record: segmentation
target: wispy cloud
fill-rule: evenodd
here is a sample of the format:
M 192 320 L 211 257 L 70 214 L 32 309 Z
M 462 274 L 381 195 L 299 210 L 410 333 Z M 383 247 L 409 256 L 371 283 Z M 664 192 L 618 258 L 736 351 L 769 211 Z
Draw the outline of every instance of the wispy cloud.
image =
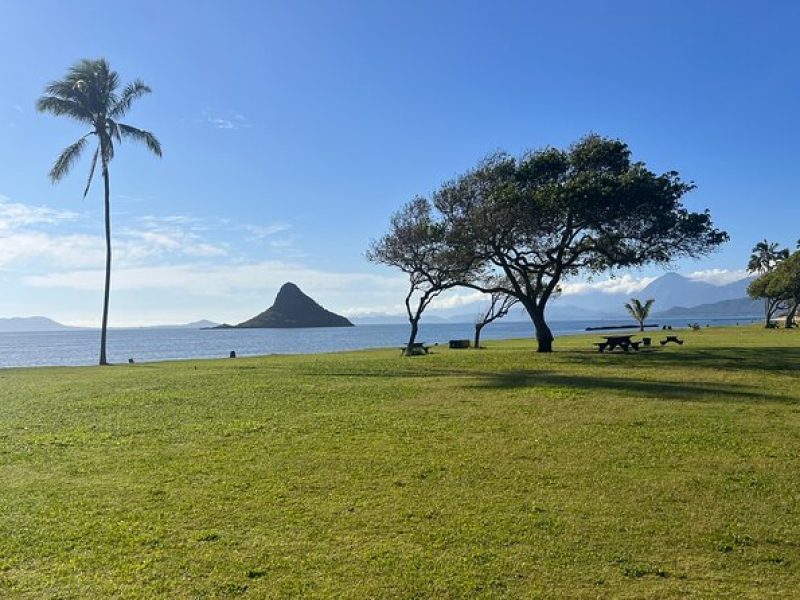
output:
M 212 126 L 218 129 L 228 130 L 245 129 L 251 128 L 252 124 L 246 116 L 238 113 L 223 116 L 206 113 L 204 116 L 205 121 Z
M 59 222 L 77 219 L 79 215 L 72 212 L 53 209 L 47 207 L 30 205 L 12 201 L 7 197 L 0 194 L 0 232 L 36 224 L 53 224 Z
M 76 233 L 74 229 L 86 224 L 80 222 L 81 215 L 71 212 L 14 202 L 4 196 L 0 196 L 0 267 L 23 267 L 40 271 L 56 268 L 89 268 L 104 265 L 104 238 L 99 234 Z M 156 259 L 160 261 L 188 258 L 203 259 L 226 256 L 229 250 L 223 245 L 212 243 L 201 236 L 205 226 L 202 220 L 180 215 L 163 217 L 143 216 L 115 231 L 113 246 L 116 264 L 122 266 L 140 266 Z M 71 231 L 67 232 L 49 227 L 75 221 Z
M 246 225 L 245 228 L 253 237 L 260 239 L 272 236 L 279 233 L 289 230 L 292 226 L 290 224 L 282 222 L 276 222 L 263 225 Z
M 116 269 L 114 276 L 114 290 L 139 290 L 150 289 L 177 290 L 184 294 L 222 296 L 245 290 L 268 290 L 273 292 L 286 281 L 294 281 L 306 292 L 337 296 L 361 288 L 398 294 L 404 289 L 405 283 L 403 277 L 388 277 L 361 273 L 322 271 L 303 264 L 278 261 L 264 261 L 253 263 L 234 265 L 186 264 L 126 268 Z M 62 288 L 80 290 L 101 290 L 103 286 L 103 269 L 97 268 L 51 273 L 25 277 L 26 284 L 42 288 Z
M 578 282 L 567 282 L 562 285 L 562 295 L 577 295 L 598 292 L 608 294 L 628 294 L 640 291 L 650 283 L 656 279 L 656 277 L 636 277 L 626 274 L 621 276 L 601 280 Z
M 698 281 L 702 281 L 716 285 L 723 285 L 735 282 L 745 278 L 750 275 L 745 269 L 723 269 L 713 268 L 711 269 L 701 270 L 690 273 L 685 276 L 690 279 Z
M 470 305 L 484 301 L 488 295 L 481 292 L 473 290 L 465 293 L 457 292 L 442 295 L 435 298 L 430 304 L 430 308 L 434 310 L 441 310 L 455 308 Z

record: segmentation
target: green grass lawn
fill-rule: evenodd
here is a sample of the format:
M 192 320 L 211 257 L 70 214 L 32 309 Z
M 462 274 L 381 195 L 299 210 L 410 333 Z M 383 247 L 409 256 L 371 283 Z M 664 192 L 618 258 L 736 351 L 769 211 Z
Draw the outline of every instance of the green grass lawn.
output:
M 322 598 L 605 597 L 797 597 L 800 580 L 800 332 L 743 327 L 679 333 L 687 343 L 630 354 L 599 354 L 589 345 L 597 336 L 559 338 L 553 355 L 537 355 L 529 341 L 490 342 L 483 351 L 436 349 L 431 356 L 400 358 L 396 350 L 92 368 L 0 369 L 0 596 L 30 598 L 119 598 L 314 597 Z

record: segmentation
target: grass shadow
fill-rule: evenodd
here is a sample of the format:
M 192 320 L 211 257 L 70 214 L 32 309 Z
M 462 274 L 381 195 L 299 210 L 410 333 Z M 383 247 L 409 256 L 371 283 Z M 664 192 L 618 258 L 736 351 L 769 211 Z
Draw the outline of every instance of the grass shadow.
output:
M 696 383 L 684 381 L 658 381 L 602 375 L 569 374 L 535 370 L 537 371 L 517 371 L 493 373 L 485 373 L 481 379 L 468 387 L 475 389 L 504 389 L 550 387 L 559 387 L 590 392 L 595 391 L 615 394 L 627 397 L 639 396 L 698 401 L 716 401 L 723 400 L 746 401 L 774 401 L 792 404 L 798 403 L 792 398 L 765 392 L 763 388 L 736 384 Z
M 694 349 L 685 346 L 678 348 L 673 348 L 668 352 L 663 352 L 658 349 L 628 354 L 634 356 L 637 360 L 626 362 L 626 367 L 646 366 L 650 367 L 656 364 L 672 367 L 701 368 L 743 371 L 751 370 L 768 371 L 787 371 L 796 370 L 800 364 L 800 347 L 730 347 Z M 599 359 L 599 353 L 588 349 L 559 354 L 562 361 L 585 365 L 595 357 Z M 594 360 L 594 364 L 601 366 L 618 364 L 607 360 Z

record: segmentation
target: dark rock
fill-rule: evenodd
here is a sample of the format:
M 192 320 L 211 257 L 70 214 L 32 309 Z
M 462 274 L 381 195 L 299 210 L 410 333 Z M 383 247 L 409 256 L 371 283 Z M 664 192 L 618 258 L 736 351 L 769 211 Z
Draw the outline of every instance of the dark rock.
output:
M 325 309 L 304 293 L 294 283 L 287 283 L 282 286 L 277 295 L 274 304 L 267 310 L 252 318 L 237 325 L 236 328 L 298 328 L 321 327 L 350 327 L 354 325 L 347 319 Z

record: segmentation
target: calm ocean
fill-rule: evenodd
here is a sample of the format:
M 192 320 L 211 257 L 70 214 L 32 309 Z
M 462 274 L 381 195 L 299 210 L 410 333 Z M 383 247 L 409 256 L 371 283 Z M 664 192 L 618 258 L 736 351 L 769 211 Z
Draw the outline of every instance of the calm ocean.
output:
M 108 352 L 110 362 L 125 363 L 131 358 L 138 362 L 199 358 L 226 358 L 232 349 L 240 356 L 278 354 L 317 353 L 382 347 L 401 347 L 407 339 L 408 326 L 400 324 L 386 325 L 362 325 L 351 328 L 197 330 L 193 329 L 110 329 L 108 335 Z M 91 365 L 96 363 L 100 330 L 67 330 L 51 332 L 0 333 L 0 367 Z M 422 324 L 418 340 L 428 343 L 445 343 L 450 339 L 473 338 L 473 327 L 471 323 Z M 481 340 L 533 337 L 532 325 L 524 322 L 498 322 L 485 327 Z M 555 336 L 582 333 L 586 327 L 628 323 L 627 319 L 598 321 L 554 321 L 550 324 Z M 749 318 L 735 319 L 706 319 L 700 323 L 714 325 L 750 322 Z M 661 319 L 658 323 L 686 327 L 686 319 Z

